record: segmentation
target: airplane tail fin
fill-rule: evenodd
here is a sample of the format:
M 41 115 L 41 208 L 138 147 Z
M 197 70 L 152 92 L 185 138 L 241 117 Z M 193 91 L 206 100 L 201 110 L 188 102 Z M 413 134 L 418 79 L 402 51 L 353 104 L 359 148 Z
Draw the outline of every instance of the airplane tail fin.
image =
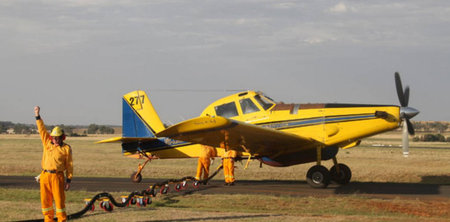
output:
M 156 137 L 156 132 L 157 133 L 165 129 L 165 128 L 149 99 L 145 92 L 140 90 L 138 90 L 125 94 L 123 97 L 123 102 L 122 109 L 123 114 L 122 118 L 123 136 L 124 138 L 133 137 Z

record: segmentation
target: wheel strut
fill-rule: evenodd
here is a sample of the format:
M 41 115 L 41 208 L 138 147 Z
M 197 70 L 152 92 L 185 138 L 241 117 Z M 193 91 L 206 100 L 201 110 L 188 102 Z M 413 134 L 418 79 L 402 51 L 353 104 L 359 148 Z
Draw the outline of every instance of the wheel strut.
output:
M 135 183 L 140 183 L 142 179 L 142 177 L 141 173 L 147 163 L 154 159 L 154 156 L 149 156 L 144 152 L 140 150 L 139 151 L 140 157 L 142 158 L 146 158 L 145 162 L 143 164 L 139 164 L 138 166 L 138 170 L 131 175 L 131 180 Z

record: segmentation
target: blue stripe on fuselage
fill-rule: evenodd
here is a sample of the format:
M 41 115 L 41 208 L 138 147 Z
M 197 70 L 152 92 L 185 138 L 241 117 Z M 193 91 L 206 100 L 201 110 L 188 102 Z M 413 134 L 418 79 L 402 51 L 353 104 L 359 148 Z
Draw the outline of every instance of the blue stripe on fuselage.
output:
M 313 125 L 324 124 L 336 122 L 341 122 L 354 121 L 358 120 L 375 118 L 375 114 L 363 114 L 365 115 L 345 116 L 335 116 L 327 117 L 321 118 L 323 117 L 308 119 L 301 119 L 285 121 L 277 122 L 257 124 L 263 127 L 266 127 L 280 130 L 281 129 L 293 128 L 298 127 L 303 127 Z

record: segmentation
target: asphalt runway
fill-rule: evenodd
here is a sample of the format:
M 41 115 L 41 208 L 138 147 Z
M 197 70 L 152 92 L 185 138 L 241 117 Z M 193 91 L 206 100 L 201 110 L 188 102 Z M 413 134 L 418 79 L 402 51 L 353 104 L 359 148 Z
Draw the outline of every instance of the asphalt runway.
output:
M 318 189 L 312 188 L 304 181 L 280 181 L 266 180 L 260 181 L 242 180 L 238 180 L 235 186 L 223 186 L 223 180 L 213 180 L 207 185 L 202 185 L 197 189 L 193 188 L 192 182 L 188 182 L 188 189 L 178 192 L 182 194 L 190 193 L 207 194 L 246 194 L 302 197 L 300 196 L 319 196 L 342 195 L 359 195 L 374 196 L 382 198 L 408 198 L 421 199 L 450 198 L 450 185 L 414 183 L 386 183 L 364 182 L 352 182 L 344 186 L 332 184 L 326 189 Z M 124 192 L 124 196 L 133 191 L 140 191 L 148 188 L 155 183 L 165 181 L 165 179 L 145 179 L 139 184 L 132 183 L 128 178 L 73 178 L 71 190 L 79 190 L 97 192 Z M 0 176 L 0 188 L 14 188 L 39 189 L 39 184 L 35 182 L 34 177 L 28 176 Z M 177 193 L 174 189 L 174 183 L 170 187 L 170 193 Z

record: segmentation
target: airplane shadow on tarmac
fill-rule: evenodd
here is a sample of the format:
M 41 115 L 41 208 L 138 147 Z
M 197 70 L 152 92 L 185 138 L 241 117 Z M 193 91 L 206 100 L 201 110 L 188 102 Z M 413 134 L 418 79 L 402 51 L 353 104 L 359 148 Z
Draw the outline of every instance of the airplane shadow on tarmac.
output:
M 352 182 L 346 185 L 335 188 L 335 194 L 356 194 L 360 193 L 371 194 L 390 194 L 413 195 L 438 195 L 443 194 L 444 190 L 444 196 L 448 196 L 447 192 L 450 184 L 450 176 L 444 175 L 440 175 L 436 176 L 423 176 L 421 182 L 417 183 L 401 183 L 379 182 Z

